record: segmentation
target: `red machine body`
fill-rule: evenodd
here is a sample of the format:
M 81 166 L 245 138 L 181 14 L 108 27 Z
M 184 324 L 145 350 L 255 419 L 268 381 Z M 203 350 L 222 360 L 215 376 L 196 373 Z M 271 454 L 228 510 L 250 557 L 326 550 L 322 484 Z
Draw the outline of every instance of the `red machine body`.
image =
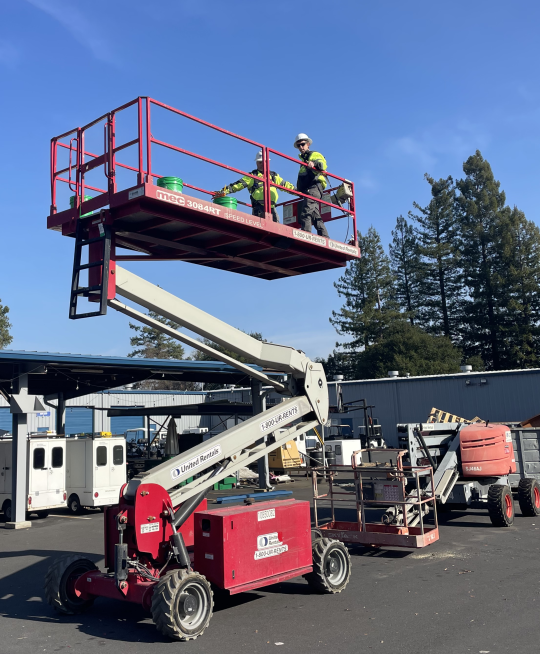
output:
M 195 549 L 194 569 L 219 587 L 229 590 L 232 594 L 278 582 L 312 572 L 311 522 L 309 501 L 286 500 L 261 503 L 245 507 L 237 506 L 200 511 L 195 514 Z
M 477 423 L 463 427 L 460 431 L 460 446 L 463 477 L 469 478 L 482 477 L 496 477 L 503 476 L 516 472 L 516 465 L 510 429 L 505 425 L 487 425 L 483 423 Z
M 138 488 L 134 502 L 127 502 L 121 494 L 119 504 L 106 508 L 105 513 L 105 567 L 114 571 L 115 546 L 119 541 L 119 536 L 116 519 L 119 513 L 124 513 L 127 519 L 123 540 L 128 544 L 128 557 L 143 554 L 152 562 L 152 566 L 159 566 L 165 563 L 168 551 L 169 540 L 173 533 L 171 525 L 166 516 L 167 510 L 172 504 L 169 494 L 162 486 L 155 484 L 141 484 Z M 178 531 L 182 534 L 186 547 L 194 546 L 194 512 Z M 207 501 L 205 498 L 195 511 L 207 509 Z

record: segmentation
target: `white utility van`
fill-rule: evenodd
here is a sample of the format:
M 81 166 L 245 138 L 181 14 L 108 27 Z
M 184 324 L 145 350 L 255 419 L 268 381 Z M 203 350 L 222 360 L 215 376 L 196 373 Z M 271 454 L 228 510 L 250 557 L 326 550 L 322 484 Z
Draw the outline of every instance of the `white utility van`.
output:
M 102 435 L 85 435 L 66 438 L 66 460 L 68 507 L 71 512 L 78 513 L 82 507 L 102 507 L 118 503 L 120 487 L 126 482 L 126 441 L 124 435 L 103 436 Z
M 66 506 L 66 469 L 65 462 L 66 440 L 64 436 L 57 436 L 53 434 L 39 434 L 29 434 L 27 442 L 28 452 L 27 487 L 27 514 L 34 513 L 43 518 L 47 516 L 50 509 Z M 12 515 L 11 507 L 12 475 L 12 439 L 0 439 L 0 505 L 4 513 L 6 521 L 11 521 Z

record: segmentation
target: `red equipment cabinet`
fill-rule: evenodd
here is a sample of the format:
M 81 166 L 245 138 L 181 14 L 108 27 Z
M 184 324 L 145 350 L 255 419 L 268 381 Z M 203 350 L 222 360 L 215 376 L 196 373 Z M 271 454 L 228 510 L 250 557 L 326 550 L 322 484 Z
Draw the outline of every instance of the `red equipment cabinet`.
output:
M 516 465 L 511 433 L 509 427 L 505 425 L 487 425 L 483 423 L 477 423 L 463 427 L 460 431 L 460 446 L 463 476 L 467 478 L 484 477 L 496 477 L 503 476 L 516 472 Z
M 312 553 L 310 507 L 309 502 L 292 500 L 266 502 L 244 507 L 237 506 L 195 512 L 195 553 L 194 568 L 217 586 L 229 590 L 232 594 L 278 582 L 312 572 Z

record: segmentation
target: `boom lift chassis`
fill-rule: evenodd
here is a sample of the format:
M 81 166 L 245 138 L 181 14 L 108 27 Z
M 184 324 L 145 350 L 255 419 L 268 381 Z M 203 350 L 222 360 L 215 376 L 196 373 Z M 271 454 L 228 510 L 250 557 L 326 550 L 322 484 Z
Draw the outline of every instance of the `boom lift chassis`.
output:
M 212 541 L 208 526 L 212 520 L 227 521 L 232 508 L 206 512 L 206 495 L 212 485 L 292 439 L 327 421 L 329 408 L 326 378 L 321 364 L 312 362 L 303 352 L 289 347 L 260 342 L 117 265 L 110 270 L 117 293 L 106 292 L 108 306 L 239 369 L 254 379 L 271 387 L 284 396 L 283 402 L 132 479 L 122 488 L 119 504 L 107 509 L 105 514 L 106 572 L 101 572 L 87 558 L 70 555 L 54 563 L 47 574 L 45 589 L 48 602 L 63 614 L 83 612 L 100 595 L 142 604 L 151 611 L 156 626 L 164 634 L 176 640 L 190 640 L 203 633 L 212 615 L 212 590 L 209 581 L 201 572 L 206 571 L 214 586 L 228 589 L 231 593 L 266 585 L 301 575 L 318 591 L 329 593 L 341 592 L 350 578 L 350 555 L 341 542 L 315 534 L 313 545 L 310 524 L 309 502 L 270 502 L 251 507 L 234 507 L 235 521 L 247 521 L 242 530 L 253 529 L 253 560 L 233 562 L 232 581 L 225 562 L 219 572 L 214 568 L 214 554 L 203 553 L 203 547 Z M 117 299 L 117 295 L 169 319 L 265 368 L 285 373 L 287 381 L 279 381 L 185 334 L 168 327 Z M 225 548 L 223 538 L 218 538 L 215 548 Z M 196 478 L 184 485 L 179 485 L 195 474 Z

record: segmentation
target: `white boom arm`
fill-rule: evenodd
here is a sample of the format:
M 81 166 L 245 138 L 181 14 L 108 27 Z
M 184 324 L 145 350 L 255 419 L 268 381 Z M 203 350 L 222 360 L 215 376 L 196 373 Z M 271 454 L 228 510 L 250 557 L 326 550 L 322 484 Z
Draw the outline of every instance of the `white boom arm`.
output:
M 208 353 L 217 359 L 227 363 L 248 375 L 272 387 L 278 392 L 293 397 L 276 406 L 216 436 L 149 471 L 136 476 L 128 484 L 124 495 L 132 497 L 140 483 L 156 483 L 169 490 L 196 473 L 202 473 L 220 461 L 224 470 L 210 478 L 212 471 L 201 474 L 197 479 L 171 494 L 174 503 L 185 500 L 286 442 L 327 421 L 329 405 L 325 373 L 321 364 L 312 362 L 302 351 L 289 347 L 261 342 L 124 269 L 116 267 L 116 290 L 119 295 L 177 323 L 258 365 L 288 374 L 290 382 L 286 385 L 182 333 L 177 331 L 114 299 L 107 302 L 109 306 L 170 336 Z M 305 421 L 298 423 L 281 433 L 275 431 L 306 417 Z

